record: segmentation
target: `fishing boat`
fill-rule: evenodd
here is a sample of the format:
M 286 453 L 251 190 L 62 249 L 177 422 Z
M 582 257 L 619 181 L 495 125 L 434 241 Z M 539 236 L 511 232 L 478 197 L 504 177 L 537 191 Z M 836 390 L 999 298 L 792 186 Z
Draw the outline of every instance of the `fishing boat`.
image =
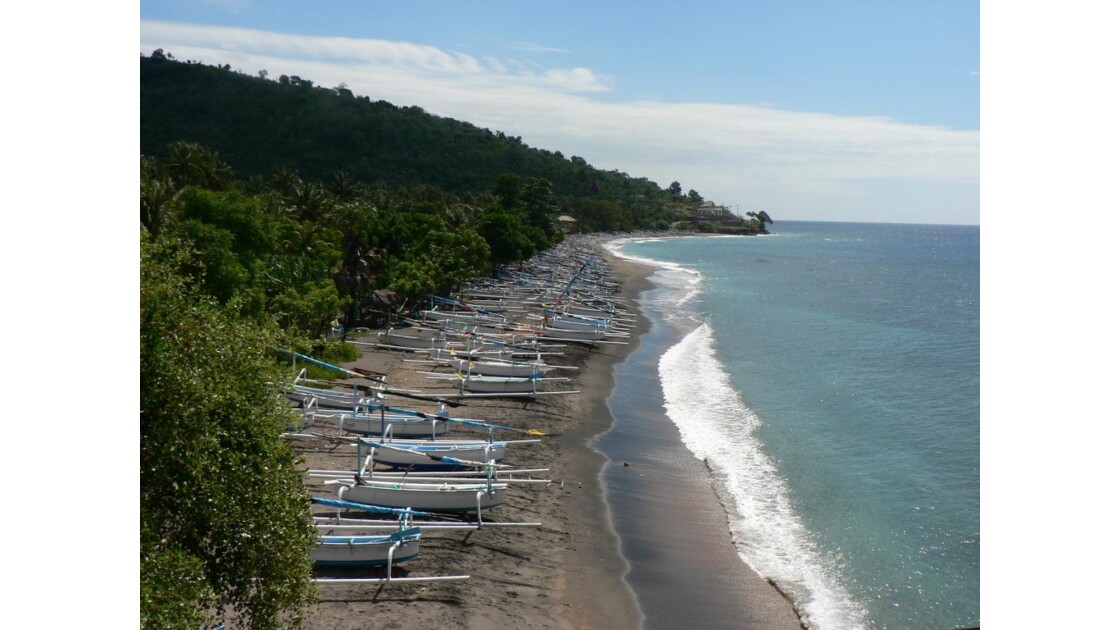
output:
M 376 413 L 376 406 L 371 413 L 354 412 L 337 414 L 339 428 L 350 433 L 381 436 L 388 434 L 401 438 L 437 438 L 446 434 L 448 430 L 448 424 L 435 415 L 420 417 L 416 415 Z
M 512 307 L 502 301 L 482 300 L 469 302 L 458 299 L 432 295 L 433 308 L 438 304 L 442 309 L 457 312 L 477 313 L 497 317 L 503 317 L 512 310 L 521 310 Z
M 507 442 L 465 441 L 426 441 L 421 443 L 394 439 L 390 442 L 384 441 L 363 440 L 369 449 L 369 457 L 376 463 L 398 468 L 410 468 L 416 470 L 445 470 L 462 468 L 462 465 L 448 460 L 455 460 L 476 462 L 503 461 Z
M 508 484 L 487 479 L 479 482 L 446 482 L 431 483 L 395 481 L 370 481 L 360 478 L 353 481 L 334 480 L 342 486 L 339 491 L 339 500 L 395 508 L 409 508 L 440 513 L 454 513 L 477 512 L 503 504 Z
M 310 408 L 313 404 L 319 409 L 337 409 L 352 410 L 356 408 L 367 408 L 376 404 L 382 386 L 379 381 L 378 386 L 362 385 L 354 383 L 341 383 L 329 381 L 322 381 L 308 378 L 306 369 L 302 369 L 291 383 L 282 383 L 279 388 L 287 398 L 301 408 Z M 343 387 L 347 390 L 330 389 Z M 334 369 L 341 369 L 323 363 Z
M 446 420 L 450 416 L 442 402 L 437 411 L 431 414 L 411 409 L 395 407 L 379 402 L 368 406 L 364 409 L 355 409 L 348 412 L 330 412 L 319 415 L 336 417 L 339 428 L 348 432 L 364 435 L 393 436 L 399 438 L 436 438 L 446 434 L 448 427 Z
M 426 337 L 420 336 L 410 336 L 394 332 L 393 328 L 377 334 L 377 346 L 391 349 L 414 350 L 421 349 L 444 348 L 448 347 L 448 340 L 444 332 L 439 332 L 434 335 Z M 367 345 L 357 341 L 361 345 Z
M 450 374 L 431 372 L 418 372 L 431 379 L 449 381 L 463 393 L 488 393 L 515 394 L 538 393 L 547 383 L 570 381 L 565 377 L 544 377 L 536 376 L 529 378 L 490 376 L 460 373 Z
M 535 392 L 547 381 L 561 380 L 566 381 L 570 379 L 564 378 L 548 379 L 537 377 L 526 378 L 489 376 L 470 374 L 460 374 L 460 387 L 462 391 L 471 392 L 498 393 L 496 392 L 513 393 Z
M 485 472 L 476 469 L 456 471 L 366 470 L 356 472 L 340 470 L 307 470 L 308 477 L 319 479 L 351 480 L 360 478 L 364 481 L 385 481 L 431 483 L 453 482 L 458 483 L 483 483 L 488 475 L 493 481 L 516 485 L 551 485 L 552 479 L 533 476 L 550 471 L 546 468 L 535 468 L 531 469 L 492 469 Z
M 418 555 L 421 535 L 421 529 L 414 527 L 409 527 L 387 535 L 320 535 L 311 553 L 314 564 L 322 566 L 384 566 L 406 561 Z
M 450 365 L 452 361 L 460 359 L 476 360 L 487 359 L 499 359 L 514 360 L 515 354 L 514 352 L 496 344 L 472 343 L 470 347 L 461 349 L 454 348 L 446 349 L 432 349 L 424 351 L 435 364 Z
M 313 404 L 319 409 L 341 410 L 370 409 L 378 405 L 378 399 L 363 392 L 353 393 L 339 392 L 308 387 L 294 385 L 285 389 L 284 393 L 290 401 L 295 402 L 297 407 L 306 408 Z
M 580 342 L 597 342 L 605 340 L 612 335 L 602 328 L 586 329 L 579 330 L 558 328 L 550 326 L 545 326 L 540 329 L 540 339 L 545 340 L 575 341 Z M 621 338 L 628 335 L 620 334 Z
M 471 375 L 513 378 L 539 378 L 555 367 L 538 362 L 529 362 L 488 358 L 465 359 L 461 358 L 437 359 L 437 362 L 450 367 L 461 373 Z
M 312 503 L 334 507 L 339 515 L 329 523 L 325 517 L 313 517 L 317 528 L 328 532 L 320 536 L 311 556 L 318 567 L 353 566 L 385 566 L 385 577 L 359 577 L 355 578 L 321 577 L 312 578 L 315 583 L 324 585 L 337 584 L 385 584 L 465 580 L 469 579 L 469 575 L 449 575 L 394 577 L 392 569 L 394 565 L 416 556 L 419 550 L 420 531 L 424 528 L 412 523 L 412 516 L 435 516 L 429 513 L 406 509 L 389 508 L 320 497 L 312 497 Z M 350 519 L 344 524 L 340 514 L 343 509 L 398 515 L 398 521 L 387 525 L 396 532 L 388 535 L 335 535 L 335 530 L 380 529 L 387 522 Z M 460 526 L 446 525 L 442 527 L 469 528 L 473 525 Z
M 516 330 L 528 331 L 519 333 L 512 330 L 505 332 L 480 332 L 476 326 L 462 333 L 467 339 L 465 347 L 450 347 L 446 349 L 426 350 L 434 358 L 457 355 L 461 358 L 488 357 L 510 360 L 528 357 L 536 357 L 563 354 L 557 351 L 564 348 L 563 344 L 541 344 L 533 330 L 515 326 Z
M 456 324 L 468 326 L 479 325 L 496 325 L 505 323 L 505 318 L 500 316 L 492 315 L 487 315 L 476 312 L 452 311 L 432 309 L 421 312 L 421 320 L 427 322 L 451 322 Z
M 546 316 L 547 325 L 551 327 L 566 330 L 601 330 L 604 332 L 610 332 L 610 322 L 603 320 L 563 314 L 553 314 Z

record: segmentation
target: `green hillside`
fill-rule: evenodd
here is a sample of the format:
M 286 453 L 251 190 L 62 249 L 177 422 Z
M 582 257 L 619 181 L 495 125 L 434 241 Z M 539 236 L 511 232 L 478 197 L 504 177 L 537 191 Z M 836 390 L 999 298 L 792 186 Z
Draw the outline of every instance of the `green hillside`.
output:
M 141 95 L 141 153 L 148 156 L 163 157 L 172 141 L 191 141 L 216 152 L 241 178 L 271 178 L 286 168 L 305 178 L 325 182 L 342 172 L 355 181 L 395 188 L 425 185 L 456 196 L 492 191 L 499 176 L 505 173 L 551 181 L 563 213 L 575 216 L 586 231 L 666 228 L 696 201 L 681 194 L 679 185 L 662 189 L 652 180 L 594 168 L 582 158 L 526 146 L 521 139 L 459 121 L 428 114 L 418 107 L 400 106 L 354 94 L 346 89 L 317 87 L 307 78 L 282 76 L 275 80 L 246 75 L 224 68 L 176 61 L 161 53 L 140 59 Z
M 742 222 L 673 182 L 665 191 L 649 180 L 593 168 L 582 159 L 527 147 L 520 139 L 335 89 L 318 88 L 300 77 L 254 78 L 222 68 L 178 62 L 159 51 L 141 61 L 140 255 L 141 424 L 140 441 L 140 608 L 143 627 L 213 627 L 225 612 L 233 611 L 246 627 L 296 626 L 312 597 L 309 548 L 315 536 L 307 521 L 307 498 L 293 450 L 277 437 L 294 416 L 276 397 L 274 383 L 292 378 L 289 349 L 337 364 L 357 358 L 356 346 L 337 340 L 338 327 L 379 326 L 426 305 L 431 294 L 446 294 L 464 283 L 552 247 L 564 238 L 560 216 L 572 215 L 581 231 L 620 231 L 655 228 L 758 230 L 759 221 Z

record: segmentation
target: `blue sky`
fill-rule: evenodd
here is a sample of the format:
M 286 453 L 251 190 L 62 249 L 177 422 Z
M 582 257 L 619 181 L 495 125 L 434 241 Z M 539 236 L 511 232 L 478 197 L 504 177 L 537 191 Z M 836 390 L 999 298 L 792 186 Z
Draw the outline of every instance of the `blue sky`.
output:
M 357 93 L 521 136 L 527 144 L 583 157 L 595 166 L 648 177 L 664 187 L 674 180 L 738 211 L 765 210 L 775 218 L 979 224 L 980 11 L 978 2 L 642 2 L 287 2 L 244 0 L 153 0 L 140 3 L 140 51 L 162 48 L 179 58 L 231 65 L 248 73 L 295 74 L 327 87 L 345 83 Z

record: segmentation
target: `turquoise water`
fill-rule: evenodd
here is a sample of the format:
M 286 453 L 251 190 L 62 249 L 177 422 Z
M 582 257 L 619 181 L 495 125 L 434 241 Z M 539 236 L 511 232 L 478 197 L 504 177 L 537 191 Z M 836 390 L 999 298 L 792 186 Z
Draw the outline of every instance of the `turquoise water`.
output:
M 711 466 L 731 511 L 730 524 L 742 559 L 791 594 L 809 625 L 821 628 L 947 628 L 979 624 L 979 227 L 783 222 L 765 237 L 696 237 L 632 240 L 610 245 L 612 251 L 659 265 L 652 278 L 659 288 L 643 295 L 643 311 L 679 330 L 680 340 L 659 358 L 659 377 L 666 413 L 677 426 L 687 447 Z

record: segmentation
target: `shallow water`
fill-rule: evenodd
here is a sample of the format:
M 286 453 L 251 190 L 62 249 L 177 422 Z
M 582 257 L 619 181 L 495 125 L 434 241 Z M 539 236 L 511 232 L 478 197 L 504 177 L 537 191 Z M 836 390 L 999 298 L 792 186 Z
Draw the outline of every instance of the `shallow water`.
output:
M 818 628 L 946 628 L 979 622 L 979 228 L 973 227 L 782 222 L 773 236 L 729 238 L 689 237 L 625 242 L 614 249 L 623 255 L 657 261 L 656 289 L 643 295 L 643 309 L 654 325 L 638 350 L 616 370 L 617 389 L 610 403 L 619 423 L 599 442 L 610 457 L 648 455 L 672 431 L 629 423 L 623 417 L 670 417 L 695 462 L 705 459 L 715 474 L 741 558 L 792 595 L 807 622 Z M 622 523 L 623 553 L 635 551 Z M 642 600 L 639 570 L 630 581 Z

